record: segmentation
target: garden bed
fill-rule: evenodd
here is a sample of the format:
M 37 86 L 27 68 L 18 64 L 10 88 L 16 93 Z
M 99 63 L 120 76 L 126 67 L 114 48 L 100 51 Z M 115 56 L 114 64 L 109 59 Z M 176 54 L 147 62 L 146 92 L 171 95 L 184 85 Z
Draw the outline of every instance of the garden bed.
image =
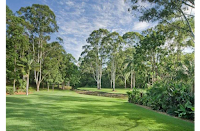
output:
M 15 92 L 14 95 L 26 95 L 26 92 Z M 32 94 L 32 92 L 30 92 L 27 94 Z M 6 93 L 6 95 L 11 95 L 8 93 Z
M 89 95 L 100 96 L 109 97 L 120 98 L 127 99 L 127 95 L 125 94 L 121 94 L 117 93 L 119 94 L 113 93 L 109 93 L 97 91 L 93 91 L 83 90 L 76 90 L 77 93 L 82 94 Z

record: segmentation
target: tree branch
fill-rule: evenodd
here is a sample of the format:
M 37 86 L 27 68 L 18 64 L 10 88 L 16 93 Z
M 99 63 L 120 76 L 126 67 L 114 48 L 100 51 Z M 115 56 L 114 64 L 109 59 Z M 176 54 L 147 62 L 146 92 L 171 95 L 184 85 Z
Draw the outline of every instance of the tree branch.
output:
M 184 17 L 185 21 L 186 19 L 187 24 L 189 27 L 191 34 L 193 37 L 194 39 L 195 37 L 195 36 L 193 32 L 190 24 L 188 20 L 182 10 L 179 8 L 179 9 L 181 13 Z
M 187 3 L 183 1 L 181 2 L 184 3 L 184 4 L 193 8 L 196 8 L 194 6 Z

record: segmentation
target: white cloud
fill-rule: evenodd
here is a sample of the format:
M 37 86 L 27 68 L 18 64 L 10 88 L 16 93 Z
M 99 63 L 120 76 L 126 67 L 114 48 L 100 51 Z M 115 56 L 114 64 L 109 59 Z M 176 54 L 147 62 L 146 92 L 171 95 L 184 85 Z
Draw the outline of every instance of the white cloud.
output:
M 128 7 L 124 2 L 123 0 L 115 0 L 117 1 L 109 0 L 100 0 L 90 1 L 82 0 L 84 1 L 76 0 L 61 0 L 56 2 L 57 5 L 53 5 L 52 7 L 55 11 L 57 18 L 59 29 L 58 36 L 60 36 L 64 41 L 64 46 L 65 50 L 75 56 L 76 60 L 79 57 L 82 51 L 82 46 L 86 44 L 86 40 L 90 33 L 94 30 L 96 30 L 100 28 L 105 28 L 109 30 L 110 31 L 115 31 L 122 35 L 126 32 L 131 31 L 135 31 L 132 29 L 136 29 L 140 31 L 149 26 L 149 24 L 147 23 L 135 23 L 135 19 L 134 18 L 128 11 Z M 133 28 L 133 26 L 137 26 L 135 27 Z
M 64 2 L 69 6 L 73 6 L 75 4 L 71 1 L 66 1 L 68 2 Z
M 141 30 L 139 31 L 147 29 L 150 25 L 149 23 L 145 22 L 135 22 L 133 25 L 133 30 Z

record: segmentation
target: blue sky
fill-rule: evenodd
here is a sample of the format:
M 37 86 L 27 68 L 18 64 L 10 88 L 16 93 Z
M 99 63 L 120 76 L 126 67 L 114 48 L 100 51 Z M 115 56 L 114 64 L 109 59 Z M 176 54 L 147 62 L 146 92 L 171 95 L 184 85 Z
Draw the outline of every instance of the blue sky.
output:
M 144 22 L 139 22 L 138 19 L 128 12 L 128 5 L 124 4 L 124 0 L 6 0 L 7 4 L 13 12 L 17 11 L 22 7 L 30 6 L 33 4 L 44 4 L 49 6 L 54 12 L 56 16 L 58 27 L 59 25 L 59 32 L 52 35 L 52 41 L 57 37 L 63 38 L 64 42 L 64 47 L 67 52 L 72 54 L 77 60 L 82 52 L 82 46 L 86 44 L 86 40 L 91 32 L 100 28 L 107 28 L 110 32 L 115 31 L 122 35 L 129 31 L 137 31 L 139 32 L 155 25 L 155 24 Z M 147 4 L 143 6 L 148 6 Z

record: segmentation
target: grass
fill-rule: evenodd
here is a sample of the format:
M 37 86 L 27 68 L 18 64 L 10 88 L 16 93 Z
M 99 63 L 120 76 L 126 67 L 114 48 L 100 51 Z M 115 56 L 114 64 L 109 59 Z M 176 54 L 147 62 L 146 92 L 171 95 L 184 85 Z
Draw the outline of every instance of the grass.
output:
M 190 131 L 194 130 L 194 124 L 190 122 L 185 121 L 169 116 L 152 111 L 127 102 L 127 100 L 105 97 L 78 94 L 72 91 L 59 91 L 45 91 L 35 92 L 29 96 L 21 95 L 6 95 L 6 125 L 7 131 L 62 131 Z
M 116 88 L 114 92 L 111 88 L 101 88 L 101 90 L 99 90 L 95 87 L 81 87 L 77 89 L 81 90 L 96 91 L 102 92 L 113 93 L 128 94 L 125 92 L 132 90 L 129 88 L 125 88 L 127 89 L 123 88 Z M 144 89 L 138 89 L 139 91 L 144 93 L 147 91 Z

